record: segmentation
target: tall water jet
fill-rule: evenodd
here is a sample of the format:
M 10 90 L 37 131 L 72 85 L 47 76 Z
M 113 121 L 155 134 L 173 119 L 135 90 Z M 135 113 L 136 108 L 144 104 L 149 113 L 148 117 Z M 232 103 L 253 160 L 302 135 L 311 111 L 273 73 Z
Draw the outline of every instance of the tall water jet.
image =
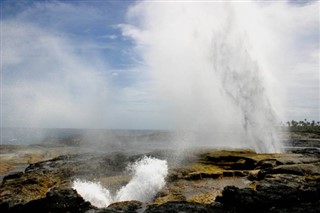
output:
M 259 65 L 253 58 L 250 51 L 250 44 L 248 44 L 248 39 L 236 23 L 235 15 L 230 7 L 231 12 L 223 29 L 214 36 L 215 39 L 212 42 L 212 70 L 215 74 L 215 77 L 219 79 L 221 83 L 221 89 L 222 95 L 232 102 L 239 112 L 243 129 L 249 141 L 257 152 L 279 152 L 282 150 L 275 126 L 277 120 L 268 96 L 265 90 L 265 84 L 263 81 L 263 74 Z
M 177 136 L 178 146 L 183 147 L 195 145 L 226 147 L 246 147 L 251 148 L 260 153 L 274 153 L 283 151 L 275 126 L 278 121 L 274 106 L 278 106 L 272 98 L 272 89 L 268 81 L 273 72 L 266 69 L 263 51 L 257 44 L 258 40 L 254 38 L 254 32 L 246 22 L 253 24 L 252 20 L 257 13 L 253 11 L 258 8 L 246 3 L 240 4 L 210 2 L 179 2 L 161 3 L 139 2 L 128 11 L 129 25 L 121 25 L 124 35 L 132 38 L 136 43 L 136 51 L 150 71 L 158 90 L 164 99 L 172 104 Z

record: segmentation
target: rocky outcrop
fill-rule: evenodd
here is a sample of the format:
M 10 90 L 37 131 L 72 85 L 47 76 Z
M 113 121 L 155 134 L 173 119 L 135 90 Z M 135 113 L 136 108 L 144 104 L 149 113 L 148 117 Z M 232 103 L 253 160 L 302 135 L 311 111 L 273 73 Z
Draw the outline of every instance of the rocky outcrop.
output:
M 126 155 L 121 153 L 101 154 L 93 153 L 64 155 L 51 159 L 30 164 L 24 171 L 14 172 L 4 177 L 0 187 L 0 212 L 118 212 L 246 212 L 320 212 L 320 163 L 319 150 L 299 149 L 283 154 L 259 154 L 246 150 L 227 151 L 215 150 L 200 151 L 178 166 L 171 165 L 166 187 L 158 193 L 151 203 L 142 203 L 138 201 L 129 201 L 114 203 L 106 208 L 98 208 L 85 201 L 72 187 L 72 181 L 76 178 L 84 178 L 88 180 L 97 180 L 115 188 L 109 190 L 117 190 L 129 181 L 129 177 L 122 173 L 128 163 L 137 160 L 141 155 Z M 160 157 L 164 155 L 160 152 L 151 154 Z
M 26 168 L 24 172 L 18 172 L 5 176 L 0 186 L 0 205 L 7 205 L 10 207 L 15 206 L 19 204 L 23 205 L 33 200 L 37 200 L 46 197 L 46 194 L 53 188 L 71 188 L 71 183 L 74 178 L 84 177 L 89 180 L 91 179 L 103 177 L 104 178 L 111 176 L 113 177 L 121 173 L 124 169 L 127 163 L 127 157 L 120 154 L 114 154 L 109 156 L 94 154 L 63 155 L 52 159 L 31 164 Z M 120 168 L 120 170 L 116 170 L 116 168 Z
M 223 210 L 225 212 L 320 212 L 320 167 L 318 153 L 312 154 L 306 149 L 306 155 L 293 153 L 264 155 L 264 154 L 259 155 L 248 152 L 232 152 L 222 151 L 207 153 L 200 155 L 199 162 L 184 169 L 175 171 L 170 184 L 175 183 L 180 187 L 178 191 L 182 195 L 191 193 L 187 190 L 181 190 L 181 188 L 196 187 L 196 183 L 205 182 L 208 190 L 203 190 L 203 193 L 192 198 L 187 198 L 182 203 L 181 201 L 169 204 L 163 203 L 157 207 L 154 206 L 148 210 L 156 212 L 158 207 L 164 211 L 176 208 L 184 210 L 182 206 L 189 206 L 190 202 L 185 203 L 186 201 L 197 202 L 197 207 L 200 204 L 204 205 L 208 199 L 205 195 L 211 193 L 211 199 L 213 196 L 213 201 L 210 206 L 201 206 L 205 213 L 208 208 L 215 211 Z M 242 179 L 250 181 L 244 186 L 235 186 L 235 182 L 232 182 L 220 190 L 220 196 L 218 186 L 212 187 L 216 183 L 207 181 L 211 179 L 224 181 Z M 170 192 L 167 192 L 166 196 L 162 195 L 164 197 L 170 197 Z M 177 189 L 172 188 L 173 193 L 177 193 Z M 218 192 L 215 198 L 213 191 Z M 222 204 L 217 206 L 218 203 Z
M 19 204 L 14 206 L 10 208 L 7 206 L 1 206 L 1 212 L 57 212 L 55 213 L 62 212 L 71 212 L 69 213 L 85 212 L 91 210 L 96 210 L 96 208 L 92 206 L 89 202 L 85 202 L 82 197 L 78 195 L 76 191 L 71 189 L 53 189 L 48 192 L 44 198 L 36 199 L 38 200 L 33 200 L 25 204 Z
M 319 198 L 320 200 L 319 191 L 319 183 L 314 182 L 306 184 L 306 183 L 301 184 L 299 183 L 292 183 L 289 185 L 284 182 L 279 182 L 263 181 L 256 186 L 256 189 L 248 188 L 240 189 L 236 187 L 230 186 L 225 187 L 221 195 L 223 196 L 217 197 L 216 201 L 222 203 L 224 208 L 234 212 L 276 212 L 281 210 L 281 212 L 290 212 L 294 208 L 298 209 L 300 207 L 304 206 L 303 211 L 309 211 L 320 212 Z
M 223 213 L 229 212 L 217 205 L 204 204 L 187 202 L 185 201 L 180 202 L 182 201 L 178 202 L 168 202 L 161 205 L 151 205 L 146 209 L 145 213 L 165 213 L 163 212 L 172 213 L 184 212 L 197 213 L 213 213 L 211 212 L 219 213 Z
M 109 205 L 107 208 L 108 211 L 120 212 L 133 213 L 137 211 L 137 210 L 142 208 L 143 204 L 142 202 L 136 201 L 124 201 L 122 202 L 117 202 Z
M 239 188 L 234 186 L 228 186 L 224 188 L 222 195 L 217 197 L 216 202 L 220 202 L 227 210 L 234 212 L 316 212 L 320 212 L 320 168 L 319 159 L 312 157 L 301 156 L 293 155 L 291 160 L 289 156 L 285 156 L 282 160 L 281 158 L 269 160 L 269 159 L 258 162 L 257 166 L 261 169 L 256 176 L 250 176 L 252 181 L 251 185 L 254 187 Z

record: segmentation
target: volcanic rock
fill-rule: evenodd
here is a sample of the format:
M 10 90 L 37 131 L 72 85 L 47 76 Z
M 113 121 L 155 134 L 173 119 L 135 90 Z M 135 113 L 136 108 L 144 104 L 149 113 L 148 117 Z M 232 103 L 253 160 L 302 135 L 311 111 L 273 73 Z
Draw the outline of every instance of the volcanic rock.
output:
M 121 202 L 118 202 L 110 204 L 107 208 L 107 210 L 110 210 L 116 212 L 120 212 L 133 213 L 137 211 L 138 209 L 142 208 L 142 202 L 136 201 L 125 201 Z
M 140 158 L 142 155 L 131 155 L 120 153 L 91 153 L 67 154 L 47 160 L 32 163 L 23 171 L 13 172 L 4 177 L 0 187 L 0 212 L 86 212 L 99 213 L 106 212 L 110 213 L 119 212 L 235 212 L 277 212 L 281 213 L 304 212 L 320 212 L 320 156 L 317 148 L 303 150 L 299 148 L 283 154 L 259 154 L 246 150 L 225 151 L 221 150 L 202 150 L 187 156 L 185 161 L 178 165 L 171 164 L 166 186 L 159 192 L 151 203 L 142 203 L 138 201 L 128 201 L 115 203 L 106 208 L 97 208 L 88 203 L 72 189 L 72 181 L 79 178 L 91 181 L 98 181 L 106 184 L 112 193 L 131 180 L 129 175 L 123 173 L 128 164 Z M 159 157 L 163 156 L 160 151 L 148 155 Z
M 58 212 L 68 212 L 72 213 L 81 212 L 85 212 L 89 210 L 95 210 L 96 208 L 92 206 L 89 202 L 85 202 L 82 197 L 78 195 L 76 191 L 71 189 L 53 189 L 48 192 L 44 198 L 33 200 L 25 204 L 18 204 L 11 208 L 5 208 L 9 206 L 1 206 L 1 212 Z
M 168 202 L 164 204 L 160 205 L 151 205 L 146 209 L 145 213 L 165 213 L 163 212 L 170 213 L 178 213 L 182 212 L 199 213 L 211 213 L 213 212 L 218 213 L 222 213 L 222 212 L 226 213 L 229 212 L 223 209 L 222 209 L 218 206 L 206 204 L 187 202 L 179 201 L 181 202 Z

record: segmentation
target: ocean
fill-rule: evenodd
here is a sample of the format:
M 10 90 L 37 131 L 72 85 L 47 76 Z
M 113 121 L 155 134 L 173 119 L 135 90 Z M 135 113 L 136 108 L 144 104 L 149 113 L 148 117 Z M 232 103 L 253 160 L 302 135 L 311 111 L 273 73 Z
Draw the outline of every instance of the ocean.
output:
M 172 145 L 173 132 L 162 130 L 139 130 L 117 129 L 113 130 L 107 129 L 90 129 L 46 128 L 18 128 L 6 127 L 1 129 L 1 145 L 64 145 L 94 149 L 105 152 L 116 151 L 133 151 L 146 152 L 161 149 L 166 149 Z

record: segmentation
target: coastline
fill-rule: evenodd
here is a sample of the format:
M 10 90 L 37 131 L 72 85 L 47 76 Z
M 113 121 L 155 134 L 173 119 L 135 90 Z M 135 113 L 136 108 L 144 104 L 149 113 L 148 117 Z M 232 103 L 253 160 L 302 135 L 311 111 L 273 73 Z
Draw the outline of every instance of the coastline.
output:
M 1 212 L 22 212 L 28 210 L 39 210 L 57 212 L 65 211 L 74 212 L 143 212 L 177 212 L 181 211 L 190 212 L 248 212 L 253 211 L 266 212 L 293 212 L 318 211 L 320 207 L 319 201 L 320 177 L 320 139 L 293 136 L 286 144 L 289 149 L 283 154 L 257 154 L 252 151 L 244 149 L 223 150 L 217 149 L 205 149 L 193 150 L 178 161 L 171 150 L 158 150 L 143 154 L 114 152 L 104 153 L 82 149 L 74 144 L 60 144 L 56 147 L 51 144 L 22 146 L 12 145 L 1 145 L 1 159 L 3 180 L 0 187 L 0 206 Z M 130 181 L 130 175 L 124 173 L 126 166 L 145 155 L 167 160 L 170 167 L 165 186 L 150 202 L 129 201 L 114 203 L 104 208 L 98 208 L 85 201 L 77 192 L 72 189 L 72 181 L 76 178 L 82 178 L 98 182 L 106 186 L 112 186 L 111 190 L 115 191 Z M 53 204 L 60 199 L 68 208 Z M 7 153 L 11 151 L 11 156 Z

